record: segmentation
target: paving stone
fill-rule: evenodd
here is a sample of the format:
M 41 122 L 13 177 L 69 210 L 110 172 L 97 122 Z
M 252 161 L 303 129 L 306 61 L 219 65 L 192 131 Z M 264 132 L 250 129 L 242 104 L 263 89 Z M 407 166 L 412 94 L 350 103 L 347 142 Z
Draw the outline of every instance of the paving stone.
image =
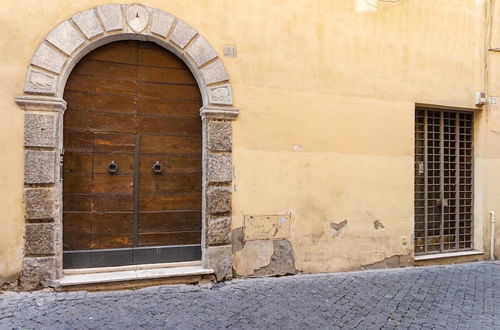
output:
M 392 329 L 500 329 L 500 266 L 488 261 L 442 267 L 424 267 L 331 274 L 301 275 L 275 278 L 237 279 L 208 287 L 186 286 L 182 285 L 162 286 L 130 291 L 54 293 L 46 290 L 30 293 L 0 293 L 0 329 L 59 329 L 90 328 L 123 329 L 127 328 L 212 329 Z M 32 258 L 24 270 L 50 265 L 51 259 L 43 258 Z M 452 317 L 443 306 L 444 297 L 451 297 L 449 302 L 456 302 L 455 313 L 458 317 Z M 490 313 L 474 314 L 470 317 L 461 317 L 464 311 L 481 306 L 483 311 L 489 308 Z M 402 305 L 408 312 L 398 312 Z

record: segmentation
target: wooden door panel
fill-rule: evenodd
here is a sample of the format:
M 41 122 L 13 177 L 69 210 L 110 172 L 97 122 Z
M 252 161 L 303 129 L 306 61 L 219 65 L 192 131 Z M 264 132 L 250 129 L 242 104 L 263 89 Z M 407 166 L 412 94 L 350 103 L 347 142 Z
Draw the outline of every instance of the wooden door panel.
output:
M 123 211 L 121 212 L 128 211 L 133 211 L 133 195 L 131 194 L 114 195 L 108 194 L 105 195 L 101 194 L 92 194 L 92 200 L 93 210 L 97 212 L 104 211 Z
M 63 221 L 64 251 L 127 248 L 142 246 L 152 246 L 200 244 L 201 234 L 201 122 L 199 111 L 202 105 L 201 97 L 196 81 L 185 64 L 174 55 L 153 44 L 133 41 L 112 43 L 88 54 L 74 69 L 67 82 L 64 96 L 68 103 L 64 121 L 64 147 L 66 151 L 64 172 Z M 162 174 L 155 174 L 151 168 L 157 160 L 163 164 Z M 112 161 L 119 165 L 118 173 L 112 174 L 108 173 L 108 165 Z M 134 197 L 138 198 L 138 207 L 134 206 Z M 134 188 L 134 182 L 138 182 L 138 187 Z
M 194 193 L 201 190 L 201 174 L 197 173 L 193 174 L 161 174 L 143 175 L 140 180 L 139 187 L 139 194 L 155 194 L 178 193 Z
M 92 173 L 92 161 L 93 155 L 90 153 L 83 153 L 79 152 L 67 151 L 64 155 L 64 173 Z
M 149 136 L 145 135 L 147 136 L 142 136 L 140 150 L 141 154 L 192 154 L 194 155 L 201 154 L 201 138 L 197 137 L 188 137 L 166 136 Z
M 116 80 L 126 80 L 130 81 L 135 82 L 135 78 L 137 77 L 138 71 L 137 65 L 131 64 L 107 62 L 103 65 L 102 61 L 87 59 L 79 62 L 79 63 L 72 72 L 72 75 L 78 75 L 89 76 L 99 78 L 106 78 Z
M 145 115 L 173 116 L 194 117 L 199 119 L 200 115 L 199 111 L 202 107 L 202 103 L 198 100 L 194 101 L 187 100 L 187 101 L 182 100 L 176 101 L 159 99 L 151 98 L 146 98 L 138 97 L 136 100 L 137 104 L 137 108 L 138 114 Z
M 140 211 L 155 211 L 178 210 L 201 210 L 201 194 L 197 193 L 190 193 L 185 194 L 162 194 L 148 195 L 140 194 L 139 197 Z
M 92 211 L 92 200 L 91 202 L 92 196 L 89 194 L 71 194 L 67 192 L 63 195 L 63 210 L 72 211 Z
M 193 76 L 189 70 L 183 69 L 162 68 L 141 66 L 138 69 L 138 78 L 140 82 L 166 83 L 183 84 L 197 86 L 196 81 Z
M 140 220 L 139 233 L 145 233 L 169 232 L 192 231 L 197 231 L 201 230 L 201 211 L 178 211 L 172 212 L 166 211 L 164 212 L 156 212 L 152 213 L 144 212 L 140 212 Z
M 92 193 L 103 194 L 133 194 L 133 175 L 104 174 L 94 174 L 93 189 Z
M 99 132 L 96 132 L 94 138 L 94 153 L 134 153 L 135 147 L 135 139 L 134 135 Z
M 175 232 L 171 233 L 169 232 L 165 233 L 143 234 L 139 234 L 139 246 L 153 246 L 176 245 L 199 244 L 201 240 L 201 235 L 200 231 L 194 231 L 190 232 Z
M 88 111 L 112 113 L 135 114 L 136 112 L 136 96 L 130 96 L 107 94 L 100 95 L 98 97 L 94 94 L 83 92 L 66 91 L 64 97 L 68 104 L 68 107 L 71 106 L 67 111 Z
M 138 116 L 138 122 L 137 131 L 139 134 L 150 135 L 166 135 L 189 136 L 201 136 L 201 122 L 199 118 L 189 118 L 167 117 L 160 117 Z
M 152 168 L 156 161 L 159 161 L 162 166 L 162 173 L 166 174 L 183 173 L 201 173 L 201 167 L 202 161 L 201 156 L 196 155 L 190 156 L 192 155 L 180 156 L 159 154 L 161 155 L 141 155 L 140 160 L 140 175 L 148 175 L 153 174 Z
M 93 165 L 93 169 L 94 173 L 103 174 L 108 174 L 108 166 L 112 160 L 118 165 L 118 170 L 117 174 L 124 175 L 134 175 L 134 155 L 128 154 L 94 154 Z
M 92 234 L 122 235 L 131 235 L 133 231 L 133 213 L 131 212 L 125 213 L 93 213 L 92 218 Z

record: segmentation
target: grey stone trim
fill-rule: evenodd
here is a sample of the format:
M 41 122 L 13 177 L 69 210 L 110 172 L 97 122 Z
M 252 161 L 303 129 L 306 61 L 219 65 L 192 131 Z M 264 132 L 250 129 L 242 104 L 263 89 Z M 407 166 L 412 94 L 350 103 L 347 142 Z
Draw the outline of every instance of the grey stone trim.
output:
M 207 225 L 206 242 L 208 246 L 226 245 L 231 244 L 231 217 L 222 217 L 220 218 L 208 218 Z
M 217 57 L 215 50 L 211 47 L 207 40 L 203 36 L 199 36 L 190 46 L 187 51 L 188 55 L 193 59 L 198 66 L 200 66 Z
M 153 33 L 165 38 L 167 37 L 175 18 L 170 14 L 160 10 L 154 8 L 150 31 Z
M 66 20 L 59 24 L 56 28 L 52 30 L 45 39 L 55 46 L 60 50 L 66 54 L 71 55 L 76 48 L 83 44 L 85 40 L 69 21 Z
M 34 223 L 32 224 L 27 224 L 25 227 L 25 255 L 33 256 L 40 255 L 52 255 L 55 253 L 55 249 L 54 245 L 55 241 L 55 232 L 53 223 Z
M 66 101 L 61 98 L 55 97 L 44 96 L 30 95 L 19 95 L 15 97 L 15 101 L 23 110 L 32 111 L 57 112 L 65 112 L 67 104 Z
M 73 22 L 74 22 L 88 39 L 90 39 L 104 32 L 102 28 L 99 23 L 97 16 L 95 14 L 94 10 L 91 9 L 84 11 L 77 14 L 72 17 Z
M 201 72 L 206 84 L 211 84 L 219 82 L 228 80 L 228 77 L 224 67 L 220 59 L 219 59 L 212 63 L 211 63 L 202 69 Z
M 51 257 L 33 258 L 25 257 L 23 261 L 23 265 L 22 272 L 20 279 L 20 284 L 22 289 L 26 291 L 36 290 L 38 288 L 51 286 L 55 277 L 55 258 Z
M 230 152 L 232 148 L 232 127 L 231 122 L 225 121 L 209 121 L 207 124 L 207 146 L 210 151 L 226 151 Z
M 231 155 L 227 154 L 208 154 L 207 174 L 207 181 L 212 183 L 232 182 L 232 168 Z
M 46 184 L 55 182 L 55 177 L 56 155 L 54 151 L 27 150 L 25 151 L 24 180 L 25 184 Z
M 231 107 L 220 107 L 209 105 L 211 106 L 203 106 L 200 110 L 200 114 L 203 119 L 222 120 L 235 120 L 239 113 L 239 110 Z
M 52 219 L 56 216 L 55 189 L 53 188 L 24 188 L 24 195 L 25 215 L 26 219 Z
M 122 30 L 123 28 L 123 21 L 121 8 L 120 4 L 107 4 L 105 5 L 101 5 L 96 8 L 98 14 L 100 18 L 105 30 L 109 32 L 109 31 Z
M 193 28 L 186 23 L 180 20 L 178 20 L 175 27 L 173 32 L 172 33 L 170 40 L 175 43 L 178 47 L 183 48 L 186 46 L 197 33 Z
M 232 278 L 232 263 L 231 265 L 232 245 L 225 245 L 223 246 L 209 246 L 205 248 L 205 252 L 204 265 L 206 268 L 210 268 L 214 270 L 216 277 L 217 281 L 227 280 Z
M 46 44 L 42 43 L 39 47 L 34 56 L 31 62 L 32 64 L 56 73 L 60 72 L 63 66 L 66 61 L 66 57 L 60 53 L 55 50 L 51 48 Z
M 224 187 L 214 187 L 208 189 L 207 194 L 207 210 L 209 214 L 231 212 L 231 189 Z
M 62 98 L 66 81 L 71 71 L 80 59 L 94 49 L 110 42 L 121 40 L 136 40 L 153 41 L 172 52 L 184 61 L 196 78 L 203 98 L 203 107 L 199 110 L 203 123 L 203 164 L 202 229 L 203 263 L 205 267 L 214 269 L 218 280 L 231 279 L 231 242 L 228 235 L 231 221 L 231 189 L 232 173 L 231 154 L 232 136 L 231 121 L 237 117 L 239 111 L 232 106 L 233 98 L 228 75 L 221 60 L 205 38 L 185 22 L 166 12 L 138 4 L 106 4 L 78 13 L 57 25 L 35 51 L 27 71 L 23 95 L 15 96 L 15 102 L 25 111 L 25 182 L 24 197 L 26 225 L 26 254 L 20 283 L 23 289 L 30 290 L 38 287 L 51 285 L 52 281 L 62 275 L 62 184 L 60 180 L 59 161 L 58 155 L 62 146 L 63 119 L 66 103 Z
M 57 123 L 57 114 L 49 113 L 25 113 L 24 120 L 24 145 L 30 147 L 56 147 L 57 143 L 56 139 Z

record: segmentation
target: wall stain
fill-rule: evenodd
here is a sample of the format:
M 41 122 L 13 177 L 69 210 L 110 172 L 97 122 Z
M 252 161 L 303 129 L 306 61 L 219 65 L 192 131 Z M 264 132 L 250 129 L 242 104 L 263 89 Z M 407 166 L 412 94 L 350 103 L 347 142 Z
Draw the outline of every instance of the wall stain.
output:
M 373 223 L 374 227 L 376 230 L 381 229 L 385 229 L 385 227 L 379 220 L 375 220 Z
M 298 272 L 295 266 L 294 254 L 292 245 L 288 240 L 284 239 L 278 240 L 273 240 L 273 253 L 270 259 L 269 264 L 258 269 L 254 270 L 253 276 L 281 276 L 295 274 Z
M 235 253 L 243 249 L 245 245 L 243 227 L 239 227 L 233 230 L 232 231 L 232 253 Z
M 347 220 L 343 220 L 342 222 L 338 223 L 330 222 L 331 232 L 332 239 L 333 238 L 335 238 L 339 236 L 348 222 Z

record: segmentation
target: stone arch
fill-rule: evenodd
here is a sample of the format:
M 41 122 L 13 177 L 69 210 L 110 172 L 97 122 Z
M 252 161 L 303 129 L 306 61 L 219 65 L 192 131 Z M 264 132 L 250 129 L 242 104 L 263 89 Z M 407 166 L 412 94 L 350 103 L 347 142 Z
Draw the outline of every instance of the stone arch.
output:
M 203 105 L 200 110 L 203 126 L 202 261 L 205 268 L 214 270 L 218 280 L 231 278 L 231 243 L 230 238 L 232 165 L 231 161 L 232 139 L 231 121 L 237 117 L 238 111 L 233 105 L 232 91 L 224 65 L 208 41 L 191 26 L 167 12 L 140 4 L 129 4 L 105 4 L 78 13 L 59 24 L 48 33 L 35 52 L 29 64 L 23 94 L 16 96 L 15 101 L 25 112 L 25 173 L 24 177 L 25 225 L 25 251 L 21 281 L 23 289 L 32 289 L 41 286 L 57 285 L 57 280 L 62 277 L 62 178 L 59 170 L 62 159 L 62 124 L 66 103 L 63 98 L 65 84 L 74 66 L 89 52 L 105 44 L 120 40 L 137 40 L 154 42 L 173 53 L 185 62 L 195 77 L 202 95 Z

